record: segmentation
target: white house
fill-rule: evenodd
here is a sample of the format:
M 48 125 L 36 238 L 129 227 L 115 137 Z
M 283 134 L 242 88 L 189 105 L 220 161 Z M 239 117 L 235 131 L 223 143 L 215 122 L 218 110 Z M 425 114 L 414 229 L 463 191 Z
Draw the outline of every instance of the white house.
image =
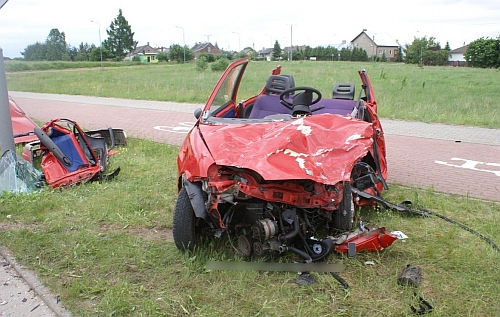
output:
M 466 50 L 468 46 L 466 45 L 459 48 L 450 51 L 450 56 L 448 60 L 450 66 L 466 66 L 466 60 L 464 55 Z

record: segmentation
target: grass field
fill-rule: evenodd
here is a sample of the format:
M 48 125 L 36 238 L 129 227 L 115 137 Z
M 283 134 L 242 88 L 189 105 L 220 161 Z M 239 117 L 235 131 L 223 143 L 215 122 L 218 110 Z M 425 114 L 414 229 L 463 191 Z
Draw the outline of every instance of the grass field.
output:
M 497 104 L 499 94 L 497 86 L 500 74 L 499 70 L 450 67 L 428 67 L 420 68 L 416 66 L 396 63 L 344 62 L 315 62 L 300 61 L 282 63 L 284 73 L 293 74 L 297 86 L 309 86 L 317 88 L 326 96 L 330 95 L 334 84 L 341 82 L 359 83 L 358 70 L 366 69 L 372 81 L 379 106 L 381 117 L 408 120 L 500 128 L 500 109 Z M 204 103 L 221 73 L 209 71 L 198 72 L 193 64 L 157 64 L 122 67 L 106 67 L 101 72 L 100 67 L 59 71 L 8 71 L 13 68 L 8 61 L 6 65 L 8 90 L 21 91 L 85 95 L 95 96 L 197 103 Z M 263 87 L 271 70 L 279 64 L 275 62 L 251 62 L 247 69 L 238 99 L 246 99 Z
M 312 273 L 317 282 L 309 286 L 298 286 L 294 281 L 297 273 L 244 271 L 208 271 L 204 265 L 209 261 L 241 261 L 225 238 L 210 240 L 193 253 L 179 253 L 171 240 L 172 213 L 176 197 L 176 156 L 179 147 L 131 138 L 130 144 L 111 157 L 111 169 L 120 165 L 121 174 L 111 182 L 87 184 L 70 188 L 27 195 L 0 194 L 0 243 L 13 252 L 20 263 L 36 272 L 41 279 L 76 316 L 412 316 L 411 306 L 419 306 L 413 292 L 427 300 L 435 307 L 431 316 L 500 316 L 500 278 L 498 271 L 500 253 L 487 243 L 466 230 L 436 217 L 422 218 L 385 210 L 365 210 L 357 212 L 369 227 L 385 227 L 388 231 L 400 230 L 409 236 L 407 240 L 399 240 L 382 252 L 358 254 L 353 260 L 334 253 L 326 262 L 342 264 L 346 270 L 341 275 L 350 286 L 346 291 L 330 274 Z M 199 90 L 198 95 L 208 93 L 220 74 L 195 72 L 190 69 L 194 65 L 161 65 L 157 68 L 151 66 L 98 70 L 100 69 L 8 74 L 9 89 L 32 91 L 21 87 L 31 87 L 39 92 L 89 94 L 85 82 L 94 82 L 96 95 L 106 95 L 116 93 L 116 97 L 148 99 L 146 94 L 188 97 L 179 101 L 199 102 L 191 91 L 195 85 Z M 381 109 L 388 103 L 380 89 L 386 89 L 388 100 L 396 100 L 398 90 L 402 106 L 412 102 L 404 87 L 419 85 L 426 93 L 424 97 L 412 90 L 422 101 L 415 106 L 421 107 L 441 93 L 453 97 L 450 78 L 447 84 L 429 84 L 442 81 L 436 78 L 460 74 L 462 84 L 470 77 L 469 107 L 475 108 L 484 100 L 477 89 L 498 75 L 498 71 L 486 70 L 442 68 L 441 76 L 437 68 L 412 69 L 417 75 L 404 75 L 409 66 L 388 64 L 346 65 L 338 66 L 327 82 L 335 82 L 349 72 L 348 80 L 357 81 L 355 70 L 362 66 L 370 72 Z M 390 184 L 390 189 L 384 196 L 390 201 L 411 200 L 415 204 L 463 223 L 500 244 L 500 204 L 436 192 L 431 188 L 422 190 Z M 309 79 L 316 80 L 311 86 L 320 88 L 318 64 L 295 62 L 290 65 L 284 64 L 284 73 L 294 73 L 297 85 L 305 85 Z M 409 263 L 422 267 L 423 279 L 421 286 L 415 289 L 396 284 L 397 274 Z M 265 63 L 251 63 L 249 67 L 266 78 L 271 68 Z M 150 76 L 137 89 L 128 82 L 147 69 Z M 262 86 L 262 81 L 255 78 L 248 79 L 247 86 Z M 432 111 L 427 121 L 440 121 L 439 111 Z M 164 76 L 172 76 L 170 89 L 165 88 Z M 493 100 L 493 88 L 480 92 Z M 287 263 L 298 259 L 290 255 L 280 260 Z M 446 116 L 456 124 L 462 115 Z M 197 77 L 179 78 L 185 72 Z M 397 117 L 385 109 L 385 117 Z M 185 86 L 182 93 L 170 91 Z M 326 83 L 320 90 L 332 89 Z M 403 85 L 403 78 L 414 83 Z

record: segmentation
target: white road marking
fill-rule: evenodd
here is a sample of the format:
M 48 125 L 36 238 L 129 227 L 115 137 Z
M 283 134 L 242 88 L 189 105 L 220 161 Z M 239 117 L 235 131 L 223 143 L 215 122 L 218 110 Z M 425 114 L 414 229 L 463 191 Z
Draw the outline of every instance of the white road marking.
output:
M 179 122 L 177 126 L 155 126 L 154 129 L 167 132 L 180 133 L 187 134 L 192 128 L 194 124 L 194 122 Z
M 477 166 L 481 165 L 485 166 L 483 165 L 494 167 L 498 167 L 500 168 L 500 164 L 498 163 L 488 163 L 472 160 L 453 157 L 449 160 L 454 161 L 464 162 L 460 165 L 436 160 L 435 163 L 442 165 L 466 169 L 483 172 L 487 172 L 492 173 L 497 176 L 500 177 L 500 169 L 499 170 L 495 170 L 480 168 Z

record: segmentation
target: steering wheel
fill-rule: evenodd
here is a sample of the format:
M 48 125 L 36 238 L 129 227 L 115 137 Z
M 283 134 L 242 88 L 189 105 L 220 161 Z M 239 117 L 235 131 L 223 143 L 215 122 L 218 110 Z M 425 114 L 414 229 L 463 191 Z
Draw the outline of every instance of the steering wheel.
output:
M 322 96 L 320 91 L 314 88 L 310 87 L 302 86 L 294 87 L 284 90 L 280 95 L 280 103 L 289 109 L 293 111 L 294 106 L 306 106 L 308 107 L 317 103 L 321 100 Z M 293 99 L 293 102 L 290 102 L 284 99 L 284 96 L 288 95 L 291 93 L 298 91 L 304 91 L 298 95 L 297 93 Z M 313 100 L 313 93 L 317 95 L 316 99 Z

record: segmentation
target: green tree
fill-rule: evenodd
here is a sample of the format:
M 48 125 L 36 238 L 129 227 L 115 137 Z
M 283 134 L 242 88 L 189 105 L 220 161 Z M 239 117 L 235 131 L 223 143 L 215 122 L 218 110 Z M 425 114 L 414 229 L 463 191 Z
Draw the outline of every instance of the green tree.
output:
M 101 59 L 101 49 L 98 47 L 93 46 L 93 47 L 89 55 L 89 60 L 92 61 L 100 61 Z M 102 57 L 103 61 L 106 60 L 112 59 L 114 57 L 113 56 L 110 51 L 103 47 L 102 50 Z
M 90 55 L 92 50 L 95 46 L 94 44 L 90 45 L 87 43 L 85 43 L 81 42 L 77 50 L 76 49 L 76 54 L 72 60 L 79 61 L 89 61 L 90 59 Z
M 345 47 L 341 49 L 340 54 L 340 60 L 343 61 L 347 61 L 351 60 L 351 50 Z
M 337 61 L 339 56 L 339 51 L 338 49 L 334 47 L 328 46 L 326 51 L 325 60 Z
M 23 55 L 24 59 L 28 61 L 38 61 L 45 60 L 46 50 L 46 45 L 42 43 L 38 42 L 34 43 L 36 44 L 31 44 L 27 46 L 24 50 L 25 51 L 20 53 Z
M 242 50 L 237 53 L 236 55 L 238 59 L 241 58 L 248 58 L 252 59 L 252 56 L 249 55 L 252 55 L 248 53 L 248 48 L 247 50 L 246 48 Z
M 398 49 L 396 57 L 395 62 L 404 62 L 403 49 L 400 45 L 400 47 Z
M 202 72 L 204 72 L 208 67 L 208 62 L 206 57 L 204 56 L 199 56 L 196 62 L 196 70 Z
M 199 55 L 198 59 L 202 57 L 206 59 L 205 60 L 209 63 L 215 62 L 216 59 L 214 55 L 209 53 L 204 53 Z
M 387 57 L 385 53 L 385 50 L 383 53 L 380 61 L 383 62 L 387 62 Z
M 429 44 L 427 43 L 429 43 L 426 37 L 420 38 L 415 37 L 412 43 L 408 45 L 407 43 L 406 48 L 406 58 L 405 62 L 408 64 L 422 64 L 423 58 L 423 53 L 425 49 L 426 51 Z
M 50 31 L 45 43 L 46 49 L 45 59 L 51 61 L 65 60 L 69 60 L 68 50 L 65 38 L 65 33 L 60 31 L 56 28 Z
M 230 60 L 232 60 L 232 53 L 229 51 L 228 51 L 221 49 L 220 51 L 220 55 L 216 57 L 216 60 L 223 58 Z
M 169 51 L 170 60 L 175 60 L 179 63 L 183 63 L 184 59 L 184 53 L 186 62 L 190 62 L 189 61 L 194 59 L 194 55 L 193 51 L 185 46 L 183 47 L 178 44 L 175 44 L 170 46 Z
M 162 52 L 157 52 L 156 58 L 157 58 L 159 62 L 168 62 L 169 60 L 169 56 L 168 52 L 164 51 L 160 51 Z
M 447 65 L 450 54 L 447 50 L 438 48 L 440 49 L 435 49 L 424 51 L 423 60 L 424 65 L 433 66 L 438 66 Z
M 48 37 L 44 43 L 37 42 L 25 48 L 24 52 L 21 52 L 25 60 L 35 61 L 44 60 L 54 61 L 63 60 L 71 60 L 70 53 L 76 54 L 76 49 L 73 53 L 70 47 L 66 43 L 65 37 L 65 33 L 60 31 L 56 28 L 51 30 L 50 31 Z
M 500 37 L 496 39 L 486 38 L 483 37 L 468 44 L 468 46 L 464 54 L 464 56 L 470 66 L 474 67 L 489 68 L 496 68 L 500 67 Z
M 78 53 L 78 49 L 77 48 L 72 46 L 68 46 L 67 51 L 68 56 L 71 61 L 75 61 Z
M 103 45 L 113 56 L 117 60 L 122 60 L 126 55 L 134 50 L 138 43 L 133 39 L 135 33 L 131 31 L 131 27 L 128 22 L 123 15 L 121 8 L 119 10 L 118 16 L 114 19 L 110 25 L 109 30 L 106 30 L 108 37 L 104 42 Z
M 451 51 L 451 49 L 448 41 L 447 41 L 444 49 L 448 51 Z
M 446 65 L 450 56 L 449 51 L 449 44 L 446 49 L 442 49 L 439 42 L 433 37 L 429 37 L 417 38 L 415 37 L 411 45 L 406 45 L 406 58 L 405 62 L 411 64 L 415 64 L 432 66 L 441 65 Z
M 312 55 L 313 57 L 313 50 L 310 46 L 306 46 L 304 50 L 303 51 L 302 58 L 305 59 L 309 59 Z
M 211 70 L 214 71 L 224 71 L 229 65 L 229 60 L 228 60 L 225 58 L 220 58 L 215 62 L 211 64 Z
M 351 50 L 351 55 L 350 60 L 353 61 L 368 61 L 368 55 L 366 51 L 363 48 L 355 47 Z
M 282 55 L 282 52 L 281 47 L 277 40 L 276 40 L 274 45 L 271 57 L 272 57 L 272 60 L 277 60 L 281 59 Z
M 292 60 L 300 60 L 304 59 L 303 51 L 299 48 L 300 49 L 293 50 L 292 53 Z

